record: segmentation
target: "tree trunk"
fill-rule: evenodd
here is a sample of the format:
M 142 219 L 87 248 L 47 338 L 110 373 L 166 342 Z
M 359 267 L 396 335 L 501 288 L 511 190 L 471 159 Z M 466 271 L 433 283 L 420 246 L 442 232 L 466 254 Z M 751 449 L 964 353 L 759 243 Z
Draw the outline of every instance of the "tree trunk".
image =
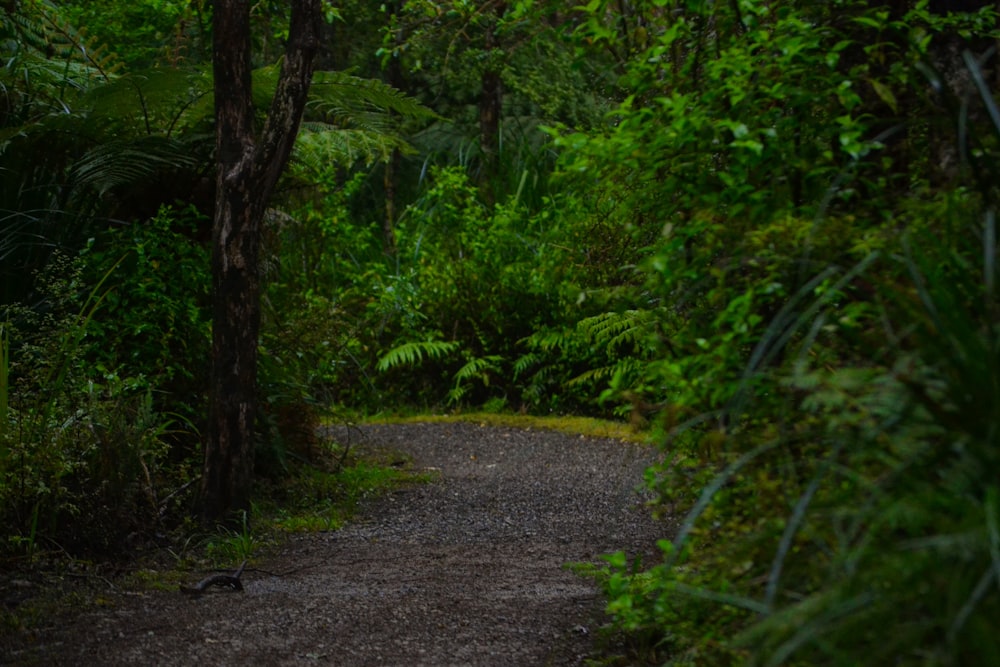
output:
M 382 230 L 383 230 L 383 247 L 386 254 L 392 256 L 396 255 L 396 236 L 395 232 L 397 191 L 396 189 L 401 159 L 399 148 L 394 148 L 385 164 L 384 181 L 384 191 L 385 203 Z M 403 90 L 405 85 L 401 62 L 399 55 L 394 54 L 389 61 L 386 70 L 386 79 L 388 84 L 398 90 Z M 395 17 L 401 12 L 404 3 L 402 0 L 398 3 L 390 2 L 385 3 L 386 25 L 393 25 Z M 395 48 L 401 48 L 403 41 L 403 32 L 397 32 L 395 39 Z
M 482 156 L 481 175 L 481 191 L 487 203 L 494 204 L 496 197 L 496 179 L 498 174 L 500 142 L 500 125 L 503 99 L 502 84 L 499 68 L 499 60 L 493 52 L 502 48 L 497 30 L 497 22 L 506 12 L 506 3 L 500 2 L 493 8 L 494 18 L 486 28 L 485 49 L 487 53 L 487 65 L 481 77 L 481 88 L 479 106 L 480 148 Z
M 213 64 L 215 96 L 217 183 L 212 246 L 213 325 L 209 418 L 202 484 L 202 515 L 208 521 L 219 521 L 233 511 L 248 509 L 253 478 L 254 426 L 257 408 L 257 354 L 260 319 L 260 285 L 258 265 L 262 221 L 267 202 L 289 158 L 309 91 L 321 17 L 320 0 L 297 0 L 293 4 L 288 39 L 280 78 L 261 134 L 255 133 L 251 83 L 250 5 L 248 0 L 216 0 L 213 12 Z
M 385 203 L 383 221 L 383 249 L 386 255 L 395 256 L 397 252 L 395 228 L 396 215 L 396 186 L 401 156 L 399 149 L 394 148 L 385 164 L 384 181 L 384 189 Z

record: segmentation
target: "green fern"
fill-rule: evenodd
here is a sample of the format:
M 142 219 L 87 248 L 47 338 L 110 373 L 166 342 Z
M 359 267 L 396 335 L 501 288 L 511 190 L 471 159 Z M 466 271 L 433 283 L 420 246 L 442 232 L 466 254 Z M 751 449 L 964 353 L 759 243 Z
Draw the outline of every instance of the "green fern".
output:
M 82 66 L 78 73 L 86 72 L 109 81 L 122 66 L 117 56 L 104 45 L 98 43 L 92 38 L 87 38 L 82 30 L 77 29 L 64 19 L 55 5 L 43 2 L 16 3 L 13 9 L 0 12 L 0 36 L 17 45 L 18 57 L 38 56 L 50 61 L 60 61 Z M 10 67 L 13 61 L 9 61 L 6 66 Z
M 70 114 L 80 93 L 98 84 L 112 80 L 120 66 L 113 54 L 72 28 L 58 13 L 58 9 L 48 2 L 15 3 L 15 8 L 0 12 L 0 38 L 5 44 L 5 55 L 0 71 L 0 103 L 4 111 L 0 115 L 0 124 L 25 126 L 50 114 Z
M 499 364 L 503 359 L 500 355 L 489 355 L 484 357 L 475 357 L 470 360 L 453 376 L 457 384 L 479 378 L 486 386 L 490 385 L 488 371 L 499 372 Z
M 530 349 L 548 353 L 572 346 L 578 339 L 577 333 L 571 329 L 555 330 L 549 329 L 536 332 L 529 336 L 523 340 L 526 346 Z
M 638 377 L 645 364 L 640 360 L 633 357 L 625 357 L 612 364 L 588 370 L 567 381 L 566 386 L 576 386 L 591 383 L 606 382 L 616 377 L 622 378 L 628 384 L 627 380 Z
M 360 162 L 370 165 L 375 162 L 387 160 L 396 149 L 405 154 L 414 152 L 412 147 L 402 139 L 395 135 L 356 129 L 342 129 L 318 123 L 305 123 L 297 139 L 293 158 L 295 162 L 294 168 L 308 174 L 321 174 L 332 165 L 350 166 Z
M 530 352 L 519 357 L 513 365 L 514 376 L 515 380 L 525 373 L 530 369 L 542 363 L 543 361 L 543 357 L 535 352 Z
M 77 187 L 92 188 L 102 195 L 114 187 L 130 184 L 152 177 L 162 170 L 194 168 L 198 163 L 185 142 L 157 136 L 151 136 L 132 141 L 113 141 L 102 144 L 87 152 L 77 163 L 73 172 L 72 180 Z
M 413 98 L 378 80 L 360 78 L 344 72 L 322 71 L 314 74 L 305 116 L 296 144 L 292 167 L 293 174 L 296 170 L 305 175 L 321 173 L 331 165 L 349 166 L 361 162 L 367 165 L 386 160 L 396 151 L 406 154 L 414 152 L 402 133 L 402 124 L 436 118 L 436 114 Z M 254 71 L 254 86 L 255 104 L 262 109 L 266 109 L 279 76 L 279 67 L 275 65 Z
M 309 107 L 309 114 L 339 126 L 350 126 L 387 131 L 398 127 L 400 118 L 411 120 L 427 120 L 440 117 L 413 98 L 379 80 L 360 78 L 343 72 L 327 71 L 314 74 Z
M 150 134 L 157 133 L 173 136 L 183 132 L 207 130 L 214 117 L 212 78 L 206 70 L 157 69 L 138 72 L 118 77 L 90 91 L 87 96 L 90 112 L 98 118 L 114 119 L 116 123 L 125 126 L 134 134 Z
M 613 354 L 623 348 L 629 347 L 634 350 L 639 347 L 659 320 L 655 312 L 647 310 L 627 310 L 623 312 L 607 312 L 581 320 L 577 327 L 587 338 L 605 346 L 607 354 Z
M 445 357 L 458 349 L 460 344 L 454 341 L 419 341 L 405 343 L 395 347 L 384 354 L 377 363 L 376 367 L 378 371 L 383 372 L 402 366 L 414 366 L 424 361 L 425 357 L 429 359 L 439 359 Z
M 487 388 L 490 384 L 490 373 L 496 373 L 500 372 L 499 364 L 503 361 L 503 357 L 496 355 L 487 355 L 489 356 L 471 358 L 454 376 L 455 384 L 448 394 L 449 403 L 458 403 L 469 391 L 471 381 L 479 379 Z

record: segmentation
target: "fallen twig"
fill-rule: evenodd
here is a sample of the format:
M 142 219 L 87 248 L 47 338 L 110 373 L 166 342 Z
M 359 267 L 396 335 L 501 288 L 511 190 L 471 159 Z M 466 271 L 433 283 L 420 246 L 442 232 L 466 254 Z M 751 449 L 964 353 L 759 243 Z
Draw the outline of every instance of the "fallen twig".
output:
M 238 570 L 232 575 L 218 574 L 212 575 L 204 579 L 192 587 L 180 586 L 180 592 L 183 594 L 198 596 L 205 592 L 207 588 L 214 585 L 219 586 L 226 586 L 238 591 L 244 591 L 240 578 L 248 561 L 244 560 Z

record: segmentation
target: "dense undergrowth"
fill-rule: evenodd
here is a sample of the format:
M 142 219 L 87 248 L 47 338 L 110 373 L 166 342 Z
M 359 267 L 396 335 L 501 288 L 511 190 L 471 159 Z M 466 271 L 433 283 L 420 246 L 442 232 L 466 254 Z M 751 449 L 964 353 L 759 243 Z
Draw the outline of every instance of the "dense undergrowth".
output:
M 334 527 L 338 515 L 296 514 L 297 501 L 340 494 L 327 476 L 306 464 L 321 446 L 314 435 L 327 408 L 357 417 L 416 410 L 614 417 L 642 430 L 664 447 L 664 464 L 646 473 L 657 511 L 685 517 L 657 563 L 631 564 L 618 554 L 592 572 L 608 595 L 610 664 L 994 664 L 1000 648 L 990 627 L 1000 600 L 1000 488 L 996 479 L 998 390 L 996 186 L 1000 170 L 995 10 L 989 3 L 859 2 L 625 2 L 571 7 L 553 3 L 507 3 L 499 15 L 463 3 L 412 2 L 386 16 L 348 2 L 340 21 L 359 35 L 356 49 L 327 54 L 353 73 L 326 73 L 267 229 L 257 464 L 262 488 L 279 488 L 271 509 L 290 527 Z M 41 3 L 1 24 L 12 51 L 4 77 L 0 261 L 5 283 L 0 326 L 0 503 L 5 557 L 23 558 L 50 544 L 73 554 L 119 552 L 128 536 L 183 525 L 196 500 L 209 336 L 206 242 L 212 197 L 204 68 L 137 70 L 147 50 L 119 60 L 70 29 L 53 9 Z M 503 123 L 489 127 L 486 88 L 492 76 L 504 81 Z M 197 31 L 175 37 L 195 55 L 203 44 Z M 236 520 L 232 543 L 257 539 Z

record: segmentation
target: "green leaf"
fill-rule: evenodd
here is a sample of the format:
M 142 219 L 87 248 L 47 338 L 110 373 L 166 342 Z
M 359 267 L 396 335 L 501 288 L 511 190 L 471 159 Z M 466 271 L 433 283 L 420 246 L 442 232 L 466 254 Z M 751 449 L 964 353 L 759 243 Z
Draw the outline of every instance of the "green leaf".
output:
M 425 358 L 436 359 L 444 357 L 458 349 L 460 344 L 454 341 L 420 341 L 405 343 L 394 348 L 385 353 L 379 360 L 376 367 L 379 371 L 383 372 L 399 366 L 412 366 L 421 363 Z

